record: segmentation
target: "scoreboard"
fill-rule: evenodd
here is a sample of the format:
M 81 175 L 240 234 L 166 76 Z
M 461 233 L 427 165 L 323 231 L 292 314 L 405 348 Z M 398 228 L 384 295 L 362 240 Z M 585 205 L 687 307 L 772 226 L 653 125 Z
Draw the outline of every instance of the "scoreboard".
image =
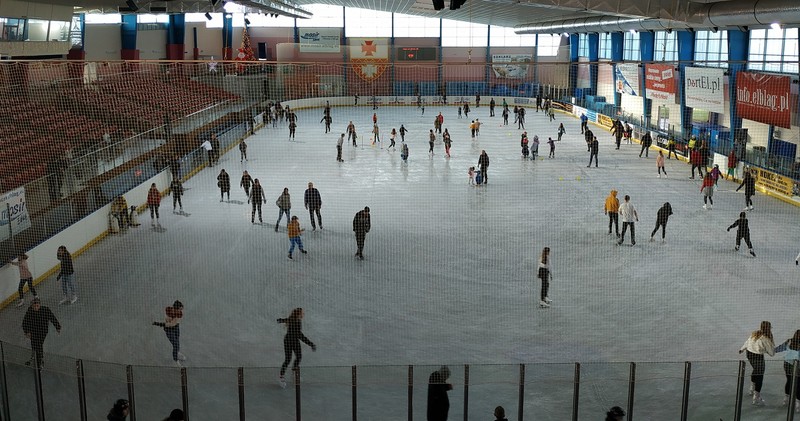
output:
M 437 47 L 398 47 L 396 50 L 396 61 L 433 61 L 437 60 Z

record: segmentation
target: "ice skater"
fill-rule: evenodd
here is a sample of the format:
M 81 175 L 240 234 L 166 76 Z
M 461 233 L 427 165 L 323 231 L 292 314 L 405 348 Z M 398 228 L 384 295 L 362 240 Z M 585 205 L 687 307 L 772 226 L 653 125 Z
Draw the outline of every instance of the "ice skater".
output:
M 353 220 L 353 230 L 356 236 L 357 250 L 355 256 L 364 261 L 363 251 L 366 234 L 370 231 L 371 227 L 370 208 L 366 206 L 364 209 L 356 213 Z
M 240 183 L 240 187 L 242 187 L 245 191 L 246 196 L 249 197 L 250 195 L 250 190 L 251 186 L 253 183 L 253 179 L 251 175 L 245 169 L 241 178 Z
M 619 210 L 623 222 L 623 226 L 621 236 L 617 244 L 621 246 L 624 242 L 626 232 L 628 227 L 630 227 L 631 235 L 631 245 L 635 247 L 635 222 L 638 222 L 638 214 L 634 206 L 630 201 L 629 195 L 625 195 L 624 202 L 620 205 Z
M 552 301 L 549 297 L 549 290 L 550 282 L 552 279 L 552 275 L 550 269 L 549 259 L 550 247 L 545 247 L 543 249 L 538 267 L 538 273 L 537 277 L 541 280 L 542 284 L 541 285 L 539 306 L 542 308 L 549 308 Z
M 734 150 L 731 151 L 727 158 L 727 171 L 726 180 L 729 176 L 731 179 L 735 179 L 735 173 L 738 162 L 736 155 Z
M 147 205 L 150 212 L 151 220 L 151 226 L 155 226 L 157 223 L 160 227 L 159 216 L 159 209 L 160 205 L 161 197 L 160 193 L 155 183 L 152 183 L 147 196 Z
M 649 131 L 646 131 L 642 137 L 641 142 L 641 148 L 639 156 L 640 158 L 642 157 L 642 153 L 644 153 L 646 159 L 647 158 L 649 157 L 649 149 L 652 144 L 652 137 Z
M 443 141 L 445 149 L 445 153 L 447 158 L 450 158 L 450 151 L 452 143 L 451 137 L 447 129 L 446 128 L 443 134 Z
M 783 404 L 785 407 L 796 400 L 798 401 L 793 404 L 795 412 L 800 411 L 800 378 L 793 379 L 793 365 L 795 360 L 800 360 L 800 330 L 796 330 L 792 338 L 787 339 L 785 342 L 775 348 L 775 353 L 785 352 L 783 366 L 786 379 L 784 387 L 784 397 Z M 792 383 L 795 383 L 795 397 L 791 396 Z
M 663 152 L 663 150 L 659 150 L 658 155 L 656 158 L 656 162 L 658 174 L 658 178 L 661 178 L 661 174 L 663 171 L 665 179 L 667 177 L 667 173 L 665 169 L 665 162 Z
M 257 211 L 259 218 L 259 223 L 263 225 L 262 212 L 262 204 L 266 203 L 265 195 L 262 187 L 260 184 L 259 179 L 254 179 L 252 189 L 248 196 L 247 202 L 252 204 L 251 219 L 251 224 L 254 224 L 254 218 Z
M 392 128 L 392 130 L 390 134 L 390 144 L 387 148 L 387 152 L 389 148 L 395 148 L 396 150 L 396 144 L 395 140 L 396 138 L 397 132 L 395 128 Z
M 557 131 L 557 141 L 561 142 L 562 137 L 566 132 L 563 123 L 560 123 L 558 128 Z
M 506 126 L 508 125 L 509 111 L 507 107 L 505 107 L 502 112 L 503 121 L 503 125 Z
M 33 298 L 31 303 L 24 316 L 22 324 L 23 333 L 31 341 L 32 357 L 24 364 L 28 366 L 33 365 L 42 370 L 44 362 L 43 345 L 49 330 L 49 324 L 53 324 L 56 329 L 57 333 L 61 333 L 61 326 L 58 320 L 49 308 L 41 305 L 41 301 L 38 296 Z
M 714 166 L 710 172 L 711 173 L 715 188 L 717 185 L 718 187 L 718 181 L 722 174 L 718 164 L 714 164 Z
M 298 375 L 299 366 L 302 359 L 302 349 L 300 343 L 302 341 L 312 348 L 312 351 L 316 351 L 316 345 L 302 333 L 302 320 L 304 316 L 304 309 L 295 307 L 287 318 L 278 318 L 277 323 L 285 324 L 287 330 L 283 340 L 285 358 L 280 370 L 279 381 L 281 387 L 286 388 L 285 373 L 287 368 L 292 359 L 294 353 L 294 361 L 292 370 Z
M 407 162 L 409 154 L 409 151 L 408 146 L 406 143 L 402 143 L 401 150 L 401 158 L 405 164 L 405 162 Z
M 450 376 L 450 369 L 446 366 L 441 366 L 441 368 L 433 372 L 429 377 L 427 396 L 427 400 L 426 417 L 427 421 L 447 421 L 450 406 L 449 402 L 448 391 L 453 389 L 453 385 L 447 382 Z
M 58 304 L 64 304 L 68 303 L 73 304 L 77 301 L 78 297 L 76 293 L 76 289 L 74 280 L 75 274 L 73 262 L 71 254 L 63 244 L 57 248 L 57 259 L 61 262 L 59 274 L 57 276 L 56 281 L 61 280 L 63 298 Z
M 314 232 L 316 230 L 315 215 L 316 213 L 316 222 L 318 222 L 320 229 L 323 229 L 321 214 L 320 212 L 322 204 L 321 196 L 318 189 L 315 188 L 312 182 L 309 182 L 306 190 L 304 193 L 304 206 L 309 212 L 311 224 Z
M 408 131 L 404 126 L 402 123 L 401 126 L 399 130 L 398 131 L 400 135 L 401 139 L 401 142 L 404 142 L 405 139 L 405 135 Z
M 182 197 L 184 193 L 184 189 L 182 184 L 179 178 L 173 178 L 170 184 L 168 191 L 168 195 L 171 195 L 173 199 L 173 213 L 175 213 L 178 206 L 179 206 L 180 212 L 183 212 L 182 205 Z
M 356 131 L 354 123 L 351 120 L 346 128 L 346 132 L 348 136 L 348 140 L 352 139 L 354 148 L 356 145 L 357 147 L 355 140 L 355 131 Z
M 740 354 L 745 352 L 746 356 L 752 367 L 751 382 L 749 393 L 753 396 L 752 401 L 752 405 L 763 405 L 764 401 L 761 394 L 765 369 L 764 354 L 774 356 L 775 351 L 773 335 L 771 329 L 771 323 L 768 321 L 762 321 L 759 330 L 754 331 L 748 338 L 739 351 Z
M 155 321 L 151 323 L 154 326 L 162 327 L 168 340 L 172 346 L 172 357 L 176 366 L 180 367 L 182 366 L 180 362 L 186 360 L 186 357 L 180 351 L 180 323 L 182 319 L 184 307 L 182 301 L 176 300 L 172 305 L 165 308 L 165 318 L 164 322 Z
M 548 143 L 550 147 L 549 158 L 554 158 L 555 156 L 555 144 L 554 140 L 550 137 L 549 136 L 547 144 Z
M 18 257 L 10 262 L 13 266 L 17 266 L 19 271 L 20 279 L 18 289 L 18 301 L 16 305 L 18 307 L 24 306 L 24 286 L 27 284 L 34 299 L 38 296 L 32 282 L 33 281 L 33 277 L 29 269 L 27 261 L 29 257 L 26 253 L 21 253 Z
M 609 196 L 605 200 L 604 208 L 604 212 L 609 218 L 608 231 L 608 235 L 610 235 L 612 231 L 612 225 L 614 226 L 617 239 L 620 238 L 619 226 L 618 219 L 619 221 L 618 214 L 620 205 L 619 201 L 617 197 L 617 190 L 611 190 Z
M 429 135 L 429 155 L 432 156 L 434 155 L 434 145 L 436 138 L 436 134 L 435 136 L 434 130 L 431 129 Z
M 488 167 L 490 163 L 489 157 L 485 150 L 482 150 L 478 160 L 478 166 L 480 170 L 483 180 L 482 184 L 488 183 Z
M 754 257 L 756 257 L 750 240 L 750 236 L 749 225 L 748 220 L 744 211 L 739 213 L 739 219 L 736 220 L 732 225 L 727 228 L 728 233 L 732 228 L 737 227 L 736 244 L 735 251 L 739 250 L 741 241 L 743 238 L 748 248 L 750 254 Z
M 530 145 L 531 153 L 531 159 L 532 161 L 536 161 L 538 153 L 538 151 L 540 143 L 538 136 L 539 135 L 534 135 L 532 145 Z
M 300 228 L 299 220 L 296 215 L 292 216 L 291 220 L 287 226 L 288 237 L 290 242 L 290 247 L 288 253 L 288 258 L 293 260 L 292 254 L 294 250 L 295 246 L 297 246 L 302 254 L 307 254 L 307 252 L 304 248 L 301 238 L 301 234 L 306 230 Z
M 226 169 L 221 169 L 221 170 L 217 177 L 217 185 L 220 190 L 221 195 L 220 202 L 223 202 L 225 194 L 227 193 L 228 203 L 230 200 L 230 178 L 229 174 L 224 170 Z
M 586 165 L 588 169 L 591 165 L 593 157 L 594 159 L 596 169 L 598 166 L 598 161 L 599 143 L 596 137 L 595 136 L 589 145 L 590 154 L 589 165 Z
M 660 227 L 661 229 L 662 243 L 665 243 L 665 232 L 667 224 L 669 217 L 673 214 L 671 205 L 669 202 L 665 202 L 662 206 L 657 212 L 656 224 L 654 229 L 651 234 L 650 242 L 654 242 L 654 237 L 657 232 Z
M 247 146 L 248 146 L 244 139 L 239 143 L 238 149 L 239 147 L 240 155 L 240 163 L 248 160 L 247 157 Z
M 282 194 L 278 198 L 275 203 L 279 210 L 279 215 L 275 225 L 275 232 L 277 232 L 281 219 L 284 214 L 286 214 L 287 226 L 289 222 L 291 217 L 290 213 L 291 209 L 291 203 L 290 196 L 288 188 L 284 188 Z
M 753 210 L 753 206 L 752 197 L 755 193 L 755 179 L 751 173 L 750 169 L 745 169 L 743 181 L 740 185 L 735 191 L 739 191 L 743 186 L 745 189 L 745 193 L 746 205 L 744 210 Z
M 713 203 L 714 181 L 711 173 L 707 172 L 703 179 L 700 190 L 703 194 L 704 204 L 703 209 L 710 210 L 713 208 Z
M 475 168 L 476 167 L 472 166 L 468 168 L 468 173 L 469 185 L 474 186 L 475 186 Z M 800 260 L 800 255 L 798 255 L 798 260 Z
M 372 132 L 373 134 L 373 138 L 372 145 L 374 146 L 377 141 L 380 145 L 381 149 L 382 149 L 382 143 L 380 137 L 380 133 L 378 124 L 374 124 Z

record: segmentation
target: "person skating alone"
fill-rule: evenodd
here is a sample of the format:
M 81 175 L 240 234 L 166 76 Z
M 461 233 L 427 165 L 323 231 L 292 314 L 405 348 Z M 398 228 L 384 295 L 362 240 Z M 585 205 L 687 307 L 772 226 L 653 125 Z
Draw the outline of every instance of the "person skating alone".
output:
M 176 366 L 180 367 L 182 366 L 180 362 L 186 360 L 186 358 L 180 351 L 180 322 L 182 321 L 184 305 L 181 301 L 177 300 L 172 305 L 165 308 L 165 318 L 163 322 L 156 321 L 152 322 L 152 326 L 157 326 L 163 328 L 164 332 L 172 347 L 172 358 Z
M 631 244 L 632 246 L 636 244 L 635 239 L 635 222 L 638 222 L 638 214 L 634 206 L 630 201 L 629 195 L 625 195 L 624 201 L 619 208 L 619 213 L 622 217 L 623 225 L 621 236 L 617 244 L 621 246 L 624 242 L 626 232 L 628 227 L 630 227 L 631 235 Z
M 584 114 L 586 113 L 582 113 L 580 117 L 580 121 L 581 133 L 582 135 L 588 128 L 588 117 Z
M 427 404 L 426 417 L 427 421 L 447 421 L 450 404 L 449 403 L 448 391 L 453 389 L 453 385 L 447 382 L 450 376 L 450 369 L 446 366 L 442 366 L 441 368 L 433 372 L 429 377 L 427 396 Z
M 172 196 L 173 200 L 173 213 L 176 213 L 176 208 L 179 208 L 179 212 L 183 212 L 182 205 L 182 197 L 184 193 L 184 189 L 180 179 L 174 177 L 169 186 L 168 194 Z
M 495 115 L 495 108 L 496 104 L 494 98 L 491 98 L 489 105 L 490 115 L 490 117 L 494 117 Z
M 220 190 L 220 202 L 223 202 L 225 194 L 227 194 L 228 203 L 230 200 L 230 178 L 229 174 L 224 170 L 226 169 L 221 169 L 221 170 L 217 177 L 217 185 Z
M 316 229 L 315 219 L 314 215 L 316 214 L 317 221 L 321 230 L 323 229 L 322 220 L 320 212 L 322 204 L 321 196 L 318 190 L 314 186 L 312 182 L 308 182 L 308 189 L 304 192 L 304 206 L 309 212 L 311 224 L 314 232 Z
M 57 259 L 61 262 L 59 274 L 57 276 L 56 281 L 61 280 L 63 298 L 58 304 L 64 304 L 68 302 L 73 304 L 77 301 L 78 297 L 76 293 L 76 289 L 74 279 L 74 269 L 72 257 L 70 253 L 65 246 L 62 245 L 57 248 Z
M 536 161 L 538 153 L 538 151 L 540 143 L 538 136 L 539 135 L 534 135 L 532 144 L 530 146 L 529 144 L 531 155 L 531 159 L 532 161 Z
M 279 377 L 279 383 L 281 387 L 286 388 L 285 374 L 286 370 L 294 354 L 294 361 L 292 369 L 297 375 L 302 357 L 302 350 L 300 342 L 302 341 L 312 348 L 312 351 L 316 352 L 316 345 L 302 333 L 302 320 L 304 317 L 304 309 L 295 307 L 287 318 L 278 318 L 276 323 L 284 324 L 287 330 L 283 340 L 285 358 L 281 366 Z
M 591 166 L 592 160 L 593 158 L 595 163 L 595 167 L 598 167 L 598 161 L 599 143 L 596 137 L 594 138 L 593 138 L 589 145 L 590 154 L 589 165 L 587 165 L 587 168 Z
M 372 146 L 373 144 L 374 146 L 377 141 L 380 145 L 380 146 L 382 150 L 382 143 L 380 137 L 380 133 L 379 128 L 377 124 L 375 124 L 372 131 L 373 137 Z
M 366 234 L 370 231 L 371 227 L 370 208 L 366 206 L 364 209 L 356 213 L 353 220 L 353 230 L 356 236 L 357 250 L 355 256 L 364 261 L 363 251 Z
M 304 230 L 300 228 L 299 220 L 296 215 L 292 216 L 291 220 L 287 226 L 288 237 L 290 242 L 290 246 L 288 254 L 288 259 L 293 259 L 292 254 L 296 245 L 299 248 L 300 252 L 307 255 L 307 251 L 304 249 L 303 244 L 301 239 L 301 235 Z
M 549 158 L 555 158 L 555 144 L 554 140 L 550 137 L 549 137 L 547 142 L 550 147 Z
M 735 179 L 735 173 L 738 162 L 736 155 L 734 150 L 731 151 L 727 158 L 727 172 L 726 179 L 730 178 L 731 179 Z
M 392 127 L 392 131 L 390 133 L 390 144 L 387 148 L 387 152 L 389 148 L 395 148 L 396 150 L 396 144 L 395 140 L 397 133 L 396 129 Z
M 608 235 L 612 234 L 612 225 L 614 226 L 616 237 L 620 239 L 619 225 L 618 221 L 619 221 L 618 215 L 620 203 L 617 197 L 617 190 L 611 190 L 609 196 L 605 199 L 604 208 L 604 214 L 608 215 L 609 219 L 608 230 Z
M 337 141 L 336 147 L 337 153 L 337 162 L 344 162 L 342 158 L 342 152 L 345 134 L 343 132 L 340 137 Z
M 710 210 L 713 208 L 713 203 L 714 181 L 711 173 L 707 172 L 703 179 L 700 190 L 703 195 L 704 203 L 703 209 Z
M 346 132 L 348 136 L 347 140 L 352 140 L 352 145 L 357 148 L 356 139 L 356 131 L 354 123 L 351 120 L 346 128 Z
M 524 123 L 525 121 L 525 109 L 524 107 L 520 107 L 518 111 L 517 117 L 518 129 L 525 129 Z
M 247 157 L 247 146 L 248 146 L 244 139 L 239 143 L 240 159 L 240 163 L 248 160 Z
M 649 157 L 649 149 L 652 144 L 652 137 L 649 131 L 646 131 L 641 140 L 641 148 L 639 156 L 640 158 L 642 157 L 642 153 L 644 153 L 646 159 L 647 158 Z
M 446 128 L 443 135 L 443 141 L 445 149 L 445 153 L 447 158 L 450 158 L 450 150 L 452 143 L 451 137 L 450 134 Z
M 282 193 L 275 202 L 277 207 L 279 208 L 279 215 L 275 225 L 275 232 L 279 231 L 278 230 L 279 224 L 281 219 L 284 214 L 286 214 L 287 226 L 289 222 L 291 217 L 290 213 L 291 207 L 291 203 L 290 196 L 288 188 L 284 188 Z
M 246 196 L 249 197 L 250 195 L 250 189 L 253 183 L 253 179 L 251 175 L 245 170 L 241 178 L 240 183 L 240 187 L 242 187 L 245 191 Z
M 558 128 L 557 131 L 557 141 L 561 142 L 562 137 L 566 132 L 563 123 L 560 123 Z
M 550 247 L 544 247 L 541 254 L 537 276 L 541 281 L 540 297 L 539 306 L 543 308 L 549 308 L 552 301 L 549 297 L 549 292 L 550 282 L 552 279 L 552 275 L 550 269 L 550 261 L 549 257 L 550 251 Z
M 701 165 L 702 158 L 700 150 L 696 148 L 691 149 L 690 156 L 689 161 L 690 159 L 691 169 L 692 173 L 690 179 L 695 179 L 695 170 L 697 170 L 700 177 L 703 177 L 702 163 Z
M 252 189 L 249 193 L 247 202 L 252 204 L 251 219 L 251 223 L 254 224 L 254 218 L 257 210 L 259 218 L 259 223 L 263 225 L 262 212 L 262 204 L 266 203 L 265 195 L 262 187 L 260 184 L 259 179 L 254 179 Z
M 656 158 L 656 162 L 658 174 L 658 178 L 661 178 L 661 173 L 663 172 L 666 179 L 667 175 L 665 168 L 665 162 L 663 152 L 662 150 L 659 150 L 658 155 Z
M 407 144 L 406 143 L 402 143 L 401 150 L 401 158 L 405 164 L 405 162 L 407 162 L 409 154 L 409 149 Z
M 50 323 L 54 326 L 59 335 L 61 331 L 61 325 L 49 307 L 43 306 L 39 297 L 34 297 L 24 316 L 22 324 L 23 333 L 31 341 L 32 357 L 25 363 L 28 367 L 32 365 L 41 369 L 44 363 L 43 345 L 48 333 Z
M 509 111 L 507 107 L 505 107 L 502 112 L 503 123 L 504 127 L 508 125 Z
M 787 339 L 786 341 L 775 348 L 775 353 L 785 352 L 783 366 L 786 379 L 784 387 L 784 395 L 783 405 L 786 406 L 793 403 L 795 413 L 800 411 L 800 377 L 794 379 L 793 372 L 793 367 L 795 360 L 800 360 L 800 330 L 796 330 L 792 338 Z M 791 391 L 793 382 L 795 385 L 795 396 L 791 397 Z
M 290 119 L 288 129 L 289 127 L 289 140 L 295 140 L 296 129 L 297 127 L 296 121 L 292 119 Z
M 434 130 L 430 130 L 429 137 L 429 155 L 432 156 L 434 155 L 434 146 L 436 138 L 436 136 L 434 132 Z
M 673 214 L 671 205 L 669 202 L 665 202 L 662 206 L 657 212 L 656 224 L 654 229 L 651 234 L 650 242 L 654 242 L 654 237 L 660 227 L 662 231 L 661 234 L 662 239 L 662 243 L 665 243 L 665 232 L 669 217 Z
M 33 278 L 32 274 L 29 269 L 27 261 L 29 257 L 26 253 L 22 253 L 15 259 L 10 262 L 13 266 L 17 266 L 18 268 L 20 279 L 18 289 L 18 301 L 16 305 L 18 307 L 24 306 L 24 286 L 27 284 L 34 299 L 38 296 L 32 282 Z
M 405 138 L 405 134 L 409 131 L 404 127 L 405 126 L 401 124 L 400 128 L 398 131 L 400 135 L 401 139 L 401 142 L 404 142 Z
M 621 144 L 621 140 L 624 134 L 624 127 L 619 119 L 616 119 L 613 124 L 611 131 L 615 138 L 616 149 L 618 150 Z
M 735 251 L 739 250 L 741 241 L 743 238 L 748 248 L 750 254 L 754 257 L 756 257 L 750 239 L 749 223 L 745 213 L 743 210 L 739 215 L 739 219 L 736 220 L 732 225 L 727 228 L 728 233 L 732 228 L 737 227 L 736 244 Z
M 151 220 L 151 226 L 160 225 L 159 216 L 160 218 L 159 211 L 161 197 L 160 193 L 155 183 L 152 183 L 147 196 L 147 205 L 150 212 Z
M 489 157 L 485 150 L 482 150 L 478 160 L 478 166 L 480 169 L 482 178 L 483 178 L 482 184 L 488 183 L 488 167 L 490 163 Z
M 751 173 L 750 169 L 746 169 L 744 173 L 744 177 L 742 182 L 736 190 L 739 191 L 743 186 L 745 189 L 745 193 L 746 205 L 744 210 L 753 210 L 753 206 L 752 197 L 755 193 L 755 178 Z
M 764 405 L 764 400 L 761 395 L 765 370 L 764 353 L 774 357 L 775 351 L 774 341 L 770 321 L 762 321 L 758 330 L 752 332 L 739 351 L 740 354 L 744 352 L 752 367 L 751 382 L 749 394 L 753 396 L 752 401 L 752 405 Z

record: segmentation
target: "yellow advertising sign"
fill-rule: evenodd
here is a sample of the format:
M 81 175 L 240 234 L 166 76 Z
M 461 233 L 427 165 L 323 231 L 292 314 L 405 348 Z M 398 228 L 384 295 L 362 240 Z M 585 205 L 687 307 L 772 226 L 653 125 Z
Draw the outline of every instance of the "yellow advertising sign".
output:
M 597 114 L 597 122 L 601 125 L 605 127 L 610 128 L 613 126 L 614 121 L 609 117 L 601 114 Z
M 794 181 L 792 179 L 761 168 L 757 168 L 753 171 L 756 179 L 756 184 L 766 189 L 791 197 L 793 194 Z

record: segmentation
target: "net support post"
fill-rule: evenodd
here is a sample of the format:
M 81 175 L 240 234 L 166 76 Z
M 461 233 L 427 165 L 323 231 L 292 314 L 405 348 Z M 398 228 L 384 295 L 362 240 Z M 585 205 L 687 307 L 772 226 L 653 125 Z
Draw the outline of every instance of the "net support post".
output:
M 351 375 L 352 411 L 352 420 L 357 421 L 357 366 L 351 366 Z
M 579 403 L 580 381 L 580 371 L 581 367 L 580 363 L 579 364 L 576 361 L 574 371 L 573 390 L 572 421 L 578 421 Z
M 295 385 L 295 401 L 296 421 L 301 421 L 301 396 L 300 373 L 300 368 L 293 369 Z
M 688 410 L 689 396 L 691 373 L 691 362 L 687 361 L 685 364 L 683 388 L 681 408 L 681 421 L 686 421 L 688 416 Z
M 244 367 L 238 367 L 237 372 L 238 397 L 239 407 L 239 421 L 246 421 L 245 404 L 245 394 L 244 371 Z
M 78 387 L 78 393 L 79 405 L 80 417 L 81 421 L 88 421 L 86 402 L 86 397 L 85 378 L 83 365 L 82 360 L 78 359 L 76 362 L 76 372 Z
M 746 364 L 743 360 L 738 363 L 737 383 L 736 398 L 735 404 L 734 421 L 741 421 L 741 413 L 743 398 L 743 392 L 745 377 Z
M 45 421 L 44 405 L 43 398 L 43 392 L 41 374 L 41 368 L 39 359 L 35 351 L 34 353 L 34 364 L 35 368 L 34 372 L 35 392 L 37 408 L 37 415 L 39 421 Z
M 6 368 L 6 361 L 5 359 L 3 343 L 0 341 L 0 387 L 3 389 L 0 391 L 0 395 L 2 400 L 2 414 L 3 420 L 7 421 L 11 419 L 10 414 L 8 388 Z
M 524 392 L 525 384 L 525 374 L 526 368 L 525 364 L 520 364 L 519 367 L 518 403 L 518 414 L 517 418 L 519 421 L 523 421 Z
M 413 365 L 409 365 L 408 368 L 407 380 L 408 388 L 408 421 L 413 421 L 413 383 L 414 369 Z
M 186 367 L 181 367 L 180 370 L 181 392 L 182 398 L 182 405 L 184 413 L 185 420 L 187 421 L 190 419 L 189 410 L 189 403 L 188 382 L 187 371 Z
M 128 399 L 130 406 L 129 417 L 130 421 L 136 421 L 136 412 L 135 397 L 134 378 L 133 367 L 130 365 L 126 365 L 126 377 L 128 393 Z
M 469 395 L 469 387 L 470 379 L 469 381 L 470 367 L 468 364 L 465 364 L 464 369 L 464 405 L 463 403 L 464 409 L 463 408 L 464 416 L 464 421 L 468 421 L 468 417 Z
M 789 403 L 787 407 L 787 421 L 793 421 L 795 417 L 795 406 L 799 403 L 797 403 L 795 398 L 797 390 L 797 384 L 798 374 L 800 370 L 800 363 L 795 359 L 792 365 L 791 380 L 789 399 Z
M 633 421 L 634 417 L 634 399 L 635 393 L 636 371 L 636 363 L 632 362 L 630 363 L 629 380 L 628 398 L 627 409 L 627 421 Z

